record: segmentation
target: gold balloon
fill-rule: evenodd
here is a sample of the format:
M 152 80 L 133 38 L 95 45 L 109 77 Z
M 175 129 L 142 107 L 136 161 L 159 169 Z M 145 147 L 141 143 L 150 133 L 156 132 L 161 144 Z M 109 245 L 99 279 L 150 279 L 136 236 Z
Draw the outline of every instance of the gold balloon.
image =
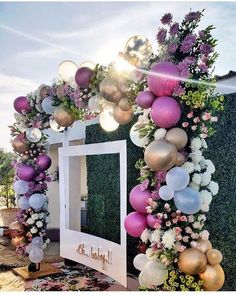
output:
M 119 106 L 121 110 L 126 111 L 130 110 L 132 106 L 129 102 L 127 98 L 121 98 L 121 100 L 119 102 Z
M 178 152 L 177 153 L 175 165 L 178 166 L 184 165 L 183 164 L 186 160 L 185 156 L 182 154 Z
M 118 103 L 122 97 L 123 95 L 123 94 L 119 88 L 115 80 L 110 78 L 104 78 L 100 84 L 99 89 L 100 87 L 100 92 L 103 97 L 109 101 L 116 103 Z
M 202 272 L 206 269 L 207 263 L 206 255 L 199 250 L 195 248 L 188 248 L 180 254 L 178 260 L 178 266 L 181 271 L 187 274 L 194 275 L 196 275 Z
M 180 150 L 186 146 L 188 140 L 187 133 L 182 129 L 177 127 L 175 128 L 171 128 L 166 134 L 166 135 L 165 139 L 169 141 L 171 143 L 176 145 L 177 150 Z
M 131 109 L 127 111 L 123 111 L 118 105 L 116 105 L 113 110 L 113 116 L 116 122 L 117 122 L 122 125 L 129 123 L 132 120 L 133 116 L 133 111 L 132 107 Z
M 29 150 L 29 144 L 27 142 L 20 140 L 16 138 L 14 139 L 13 139 L 12 143 L 11 143 L 14 150 L 14 151 L 19 153 L 22 154 Z
M 20 245 L 23 241 L 24 240 L 24 236 L 20 236 L 22 237 L 15 237 L 11 239 L 11 242 L 12 246 L 16 247 Z
M 150 143 L 147 147 L 144 154 L 144 159 L 149 168 L 150 168 L 156 171 L 161 170 L 167 170 L 174 166 L 174 165 L 176 161 L 177 151 L 176 146 L 163 139 L 159 140 L 156 140 Z
M 21 223 L 17 221 L 12 222 L 9 226 L 9 229 L 16 230 L 23 230 L 23 227 Z
M 199 244 L 200 250 L 204 253 L 208 252 L 207 251 L 212 249 L 212 245 L 210 241 L 209 240 L 205 240 L 199 239 L 197 241 Z
M 203 287 L 205 291 L 216 291 L 220 289 L 223 285 L 225 280 L 225 277 L 224 272 L 222 268 L 219 264 L 215 265 L 207 265 L 206 269 L 201 273 L 199 275 L 200 279 L 203 280 Z
M 40 88 L 39 95 L 41 97 L 41 101 L 48 96 L 48 86 L 44 85 Z
M 64 96 L 65 98 L 64 87 L 62 84 L 61 86 L 59 86 L 56 90 L 56 94 L 59 99 L 62 99 Z
M 215 265 L 221 263 L 221 262 L 223 258 L 223 257 L 220 251 L 216 249 L 211 249 L 206 252 L 207 259 L 209 264 L 211 265 Z
M 66 107 L 62 105 L 61 105 L 57 107 L 54 113 L 54 118 L 57 124 L 63 127 L 67 127 L 71 126 L 74 122 L 75 120 L 72 113 Z

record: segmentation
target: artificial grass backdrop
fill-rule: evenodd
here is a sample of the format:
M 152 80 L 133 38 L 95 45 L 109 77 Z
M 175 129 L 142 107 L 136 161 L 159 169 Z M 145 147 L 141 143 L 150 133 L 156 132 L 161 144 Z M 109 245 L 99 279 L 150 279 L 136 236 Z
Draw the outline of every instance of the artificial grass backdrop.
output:
M 236 94 L 225 96 L 225 110 L 219 116 L 219 121 L 216 128 L 216 134 L 211 138 L 207 140 L 208 146 L 208 150 L 205 156 L 214 162 L 216 169 L 214 176 L 214 180 L 218 182 L 220 187 L 219 193 L 214 197 L 210 206 L 210 210 L 207 214 L 207 220 L 205 228 L 209 230 L 210 234 L 210 240 L 215 248 L 221 251 L 224 257 L 222 264 L 226 275 L 226 279 L 223 290 L 236 290 L 236 216 L 236 172 L 235 163 L 236 125 L 235 117 L 236 111 Z M 91 232 L 95 234 L 115 242 L 119 242 L 119 179 L 117 169 L 118 159 L 113 157 L 111 162 L 111 157 L 95 158 L 94 157 L 87 160 L 88 170 L 88 193 L 89 197 L 88 206 L 89 226 Z M 137 184 L 138 170 L 135 169 L 135 164 L 138 159 L 143 157 L 142 149 L 135 146 L 129 139 L 129 132 L 131 127 L 138 120 L 135 117 L 130 124 L 124 126 L 120 126 L 116 132 L 108 133 L 103 130 L 99 124 L 88 126 L 86 130 L 86 144 L 127 139 L 127 188 L 128 194 L 133 187 Z M 137 252 L 138 239 L 128 236 L 127 253 L 128 251 L 128 272 L 136 272 L 132 263 L 133 259 Z M 106 181 L 101 173 L 106 170 L 110 176 Z M 127 212 L 133 211 L 129 203 L 127 195 Z M 96 195 L 98 191 L 104 197 L 102 202 L 101 197 Z M 98 177 L 93 177 L 96 168 Z M 96 192 L 95 196 L 92 195 Z

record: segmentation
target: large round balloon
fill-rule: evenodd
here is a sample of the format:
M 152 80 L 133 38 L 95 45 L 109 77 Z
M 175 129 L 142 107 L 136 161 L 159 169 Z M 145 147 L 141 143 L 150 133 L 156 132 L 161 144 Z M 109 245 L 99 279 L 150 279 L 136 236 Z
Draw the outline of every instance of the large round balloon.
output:
M 141 185 L 136 185 L 131 191 L 129 196 L 129 200 L 132 207 L 138 212 L 142 213 L 146 213 L 146 208 L 148 205 L 147 201 L 151 196 L 151 192 L 148 190 L 147 189 L 142 191 L 141 189 Z
M 56 120 L 51 118 L 49 122 L 50 126 L 52 130 L 57 132 L 61 132 L 66 128 L 59 125 L 56 121 L 54 121 Z
M 125 228 L 128 234 L 133 237 L 140 237 L 145 228 L 147 228 L 147 226 L 146 215 L 142 214 L 138 212 L 130 212 L 126 217 L 124 223 Z
M 44 242 L 43 241 L 42 237 L 37 236 L 33 238 L 31 242 L 33 246 L 40 247 L 42 246 Z
M 43 250 L 41 248 L 37 247 L 32 247 L 32 248 L 29 253 L 29 258 L 31 262 L 35 263 L 39 263 L 43 260 L 44 256 Z
M 28 182 L 27 182 L 23 180 L 17 180 L 14 184 L 14 191 L 18 194 L 24 194 L 29 190 L 29 186 Z
M 194 275 L 196 275 L 202 272 L 206 269 L 207 265 L 207 261 L 206 256 L 203 252 L 198 249 L 194 248 L 188 248 L 181 253 L 180 254 L 178 258 L 178 266 L 181 271 L 187 274 Z
M 13 139 L 11 143 L 13 148 L 15 152 L 22 154 L 29 150 L 29 144 L 24 140 L 26 139 L 21 139 L 18 137 L 17 137 Z
M 147 136 L 145 136 L 141 138 L 139 135 L 138 129 L 137 131 L 136 129 L 138 125 L 138 123 L 135 123 L 130 130 L 130 138 L 133 143 L 134 144 L 139 147 L 144 147 L 148 144 L 149 140 Z
M 113 112 L 113 108 L 109 107 L 105 107 L 101 113 L 100 112 L 99 118 L 99 122 L 101 126 L 105 131 L 110 132 L 115 130 L 119 127 L 119 123 L 114 119 Z
M 129 123 L 132 119 L 134 114 L 133 111 L 132 107 L 131 109 L 127 111 L 123 111 L 118 105 L 116 105 L 113 110 L 113 114 L 114 118 L 119 124 L 123 125 Z
M 172 95 L 172 94 L 177 86 L 179 85 L 180 81 L 179 82 L 180 75 L 176 65 L 171 62 L 165 61 L 164 61 L 152 65 L 150 72 L 147 77 L 147 81 L 149 89 L 152 92 L 158 97 L 163 96 L 167 96 Z
M 163 284 L 165 280 L 168 273 L 168 271 L 166 267 L 159 261 L 148 261 L 150 262 L 146 263 L 144 269 L 142 270 L 143 272 L 143 279 L 150 285 L 158 286 L 159 285 Z
M 29 199 L 27 197 L 23 196 L 24 197 L 20 197 L 17 203 L 18 207 L 23 210 L 26 210 L 30 208 L 29 201 Z
M 144 254 L 139 254 L 137 255 L 136 255 L 133 261 L 133 264 L 135 268 L 141 271 L 142 271 L 142 270 L 145 266 L 145 265 L 148 261 L 147 256 Z
M 22 231 L 24 229 L 23 225 L 19 222 L 17 221 L 12 222 L 9 226 L 9 229 Z
M 169 169 L 175 164 L 177 152 L 176 146 L 172 144 L 165 140 L 161 139 L 162 140 L 156 140 L 150 143 L 147 147 L 144 154 L 144 159 L 146 163 L 149 167 L 155 171 L 163 170 L 167 170 Z
M 103 79 L 99 86 L 101 95 L 107 100 L 112 102 L 117 103 L 120 101 L 123 96 L 123 94 L 121 90 L 119 88 L 115 80 L 107 77 Z
M 180 191 L 176 191 L 174 197 L 174 201 L 175 205 L 177 208 L 178 209 L 185 214 L 193 214 L 197 213 L 200 209 L 202 205 L 202 201 L 198 191 L 195 190 L 191 188 L 188 187 Z
M 190 177 L 187 171 L 180 167 L 174 167 L 167 172 L 166 177 L 166 182 L 169 188 L 170 188 L 174 191 L 178 191 L 182 190 L 187 187 L 187 186 L 189 183 Z
M 206 252 L 207 259 L 209 264 L 213 265 L 220 264 L 223 258 L 223 257 L 220 251 L 216 249 L 211 249 Z
M 75 75 L 75 80 L 78 86 L 82 88 L 88 88 L 92 77 L 94 73 L 90 68 L 86 67 L 82 67 L 78 69 Z
M 154 100 L 154 101 L 151 108 L 151 117 L 154 122 L 158 127 L 165 128 L 170 128 L 176 125 L 180 119 L 181 115 L 181 109 L 179 104 L 174 98 L 166 96 L 162 96 Z
M 54 113 L 54 118 L 57 124 L 63 127 L 67 127 L 71 126 L 74 122 L 75 120 L 73 115 L 69 109 L 62 105 L 61 105 L 57 107 Z
M 25 112 L 27 113 L 31 111 L 32 109 L 29 102 L 25 96 L 21 96 L 17 98 L 16 98 L 14 102 L 14 109 L 19 113 Z
M 21 164 L 20 166 L 19 164 L 18 171 L 18 176 L 21 180 L 30 181 L 34 180 L 37 175 L 36 170 L 31 165 L 25 164 Z
M 131 103 L 129 101 L 126 97 L 123 97 L 119 102 L 119 106 L 121 110 L 125 111 L 129 111 L 132 107 Z
M 159 194 L 160 198 L 167 201 L 170 200 L 174 197 L 174 190 L 170 187 L 166 185 L 162 185 L 164 186 L 161 186 L 159 190 Z
M 166 134 L 166 135 L 165 139 L 172 143 L 176 145 L 177 150 L 181 150 L 182 149 L 186 146 L 188 139 L 187 134 L 183 129 L 175 127 L 176 128 L 171 128 Z
M 100 102 L 100 98 L 96 95 L 94 96 L 93 96 L 89 99 L 88 104 L 89 109 L 93 112 L 98 113 L 102 110 L 102 108 Z
M 212 249 L 212 245 L 210 241 L 209 240 L 205 240 L 199 239 L 197 240 L 199 249 L 204 253 L 208 252 L 207 251 Z
M 29 203 L 32 208 L 38 210 L 36 209 L 40 209 L 43 205 L 45 201 L 45 197 L 44 195 L 39 193 L 34 193 L 36 194 L 31 195 L 29 199 Z
M 147 91 L 143 91 L 141 92 L 140 92 L 136 98 L 136 100 L 135 100 L 138 106 L 139 106 L 144 109 L 147 109 L 151 107 L 155 99 L 155 96 L 151 93 L 153 92 Z
M 38 156 L 37 159 L 37 164 L 39 168 L 40 171 L 43 171 L 48 169 L 51 165 L 51 159 L 48 155 L 44 154 L 42 154 Z
M 216 265 L 207 265 L 206 269 L 201 273 L 199 275 L 200 279 L 203 280 L 203 287 L 205 291 L 215 291 L 219 290 L 223 286 L 225 279 L 224 271 L 223 271 L 222 267 L 218 264 Z
M 78 68 L 77 64 L 72 61 L 68 60 L 64 60 L 66 61 L 61 62 L 58 67 L 58 72 L 60 79 L 67 83 L 69 83 L 74 82 L 75 78 L 75 75 Z
M 40 141 L 42 136 L 42 131 L 41 133 L 40 129 L 32 127 L 31 128 L 27 128 L 26 132 L 26 136 L 29 141 L 35 143 Z
M 52 97 L 46 97 L 42 102 L 42 109 L 48 114 L 53 114 L 56 108 L 57 107 L 53 106 L 53 102 Z
M 11 243 L 13 247 L 17 247 L 22 244 L 24 240 L 24 236 L 18 236 L 20 237 L 17 236 L 15 237 L 13 237 L 11 241 Z

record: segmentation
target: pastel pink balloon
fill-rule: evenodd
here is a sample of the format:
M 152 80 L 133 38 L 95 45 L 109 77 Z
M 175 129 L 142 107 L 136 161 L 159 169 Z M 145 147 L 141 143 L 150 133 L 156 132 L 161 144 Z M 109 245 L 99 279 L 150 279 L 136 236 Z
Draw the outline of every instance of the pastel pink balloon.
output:
M 151 117 L 156 125 L 159 127 L 164 128 L 168 128 L 172 127 L 176 125 L 180 119 L 181 115 L 181 109 L 179 104 L 174 98 L 166 96 L 164 96 L 156 99 L 152 105 L 151 110 Z
M 168 96 L 173 94 L 175 88 L 179 85 L 180 81 L 175 78 L 177 78 L 181 77 L 180 76 L 177 66 L 171 62 L 165 61 L 164 61 L 152 65 L 151 70 L 151 72 L 157 73 L 159 75 L 155 75 L 151 73 L 148 74 L 147 79 L 148 86 L 150 91 L 156 95 L 157 97 L 164 96 Z
M 147 91 L 144 91 L 140 92 L 138 96 L 136 98 L 136 102 L 138 105 L 139 106 L 144 109 L 147 109 L 151 107 L 153 102 L 155 98 L 155 96 L 151 93 L 153 92 Z
M 155 217 L 151 214 L 148 214 L 147 217 L 147 222 L 150 227 L 154 229 L 155 228 L 155 224 L 159 223 L 160 225 L 161 223 L 160 219 L 159 219 Z
M 19 164 L 18 171 L 18 176 L 21 180 L 30 181 L 34 180 L 36 178 L 37 174 L 35 170 L 31 165 L 25 164 L 21 164 L 20 166 Z
M 151 197 L 151 194 L 149 190 L 147 190 L 141 191 L 141 185 L 136 185 L 131 191 L 129 196 L 129 200 L 132 207 L 138 212 L 142 213 L 146 213 L 146 206 L 148 206 L 147 200 Z
M 32 109 L 29 102 L 25 96 L 19 96 L 21 97 L 17 97 L 14 102 L 14 108 L 18 113 L 22 113 L 22 111 L 25 111 L 27 113 L 31 111 Z
M 133 213 L 129 213 L 126 217 L 124 223 L 125 228 L 128 234 L 133 237 L 140 237 L 145 228 L 147 228 L 148 225 L 147 224 L 146 215 L 142 214 L 138 212 L 131 212 Z
M 51 158 L 45 154 L 41 154 L 43 155 L 39 155 L 37 158 L 37 164 L 39 168 L 40 171 L 43 171 L 48 169 L 51 165 Z
M 93 76 L 94 72 L 89 68 L 85 67 L 82 67 L 78 69 L 75 75 L 75 80 L 78 86 L 82 88 L 88 88 L 89 86 L 90 81 L 92 76 Z

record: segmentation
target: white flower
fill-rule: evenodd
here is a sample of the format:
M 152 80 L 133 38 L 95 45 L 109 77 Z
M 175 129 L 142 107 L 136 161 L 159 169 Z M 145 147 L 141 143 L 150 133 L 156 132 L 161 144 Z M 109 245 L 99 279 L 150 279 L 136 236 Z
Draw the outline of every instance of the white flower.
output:
M 149 239 L 151 243 L 156 242 L 160 242 L 162 231 L 158 229 L 157 229 L 153 231 L 150 236 Z
M 148 259 L 148 260 L 155 261 L 157 260 L 158 256 L 157 252 L 152 249 L 153 248 L 148 248 L 146 251 L 146 255 Z
M 213 196 L 214 196 L 218 193 L 219 189 L 219 187 L 218 183 L 214 182 L 215 181 L 210 181 L 209 185 L 208 186 L 208 187 L 210 190 Z
M 47 245 L 48 244 L 50 243 L 50 239 L 48 237 L 46 240 Z
M 36 227 L 32 227 L 30 230 L 30 231 L 32 234 L 37 233 L 38 229 Z
M 206 167 L 207 171 L 208 172 L 212 174 L 215 172 L 215 167 L 212 161 L 208 159 L 206 161 L 207 169 Z
M 31 215 L 31 218 L 35 220 L 39 219 L 38 218 L 38 214 L 36 213 L 35 213 Z
M 203 170 L 206 166 L 206 160 L 203 155 L 202 157 L 199 164 L 200 164 L 200 166 Z
M 212 195 L 209 191 L 205 190 L 201 190 L 203 191 L 200 191 L 200 195 L 202 199 L 203 203 L 205 203 L 209 205 L 211 203 L 212 199 Z
M 209 232 L 206 230 L 204 230 L 199 234 L 202 240 L 208 240 L 209 238 Z
M 198 172 L 202 171 L 201 170 L 201 166 L 199 164 L 195 164 L 194 166 L 194 170 Z
M 202 214 L 198 216 L 198 220 L 199 222 L 203 221 L 203 223 L 206 219 L 206 216 L 203 214 Z
M 38 216 L 39 219 L 44 219 L 44 213 L 39 213 Z
M 143 243 L 147 243 L 150 237 L 150 233 L 148 229 L 146 228 L 142 233 L 140 237 L 140 239 L 141 239 Z M 46 221 L 47 223 L 47 220 Z
M 191 145 L 190 146 L 193 151 L 199 150 L 202 146 L 202 143 L 200 138 L 198 137 L 194 138 L 193 138 L 191 142 Z
M 34 224 L 34 220 L 31 218 L 29 218 L 25 221 L 29 224 Z
M 189 185 L 189 187 L 195 190 L 199 191 L 199 187 L 200 189 L 199 185 L 194 182 L 190 182 Z
M 143 126 L 149 123 L 149 119 L 148 116 L 150 112 L 150 110 L 145 110 L 142 115 L 141 114 L 138 118 L 138 124 Z
M 207 149 L 208 147 L 205 139 L 202 138 L 201 140 L 202 146 L 204 149 Z
M 211 179 L 211 174 L 208 172 L 204 172 L 202 175 L 202 180 L 201 184 L 202 186 L 206 186 L 210 183 Z
M 198 185 L 200 185 L 202 178 L 201 180 L 201 175 L 197 173 L 194 173 L 192 177 L 192 182 L 193 182 Z
M 157 140 L 164 139 L 166 135 L 167 131 L 167 130 L 163 128 L 160 128 L 156 130 L 154 134 L 154 139 Z
M 209 210 L 209 205 L 206 203 L 202 203 L 201 210 L 201 211 L 206 212 L 210 211 Z
M 40 247 L 44 250 L 47 248 L 47 244 L 45 243 Z
M 195 150 L 194 152 L 189 154 L 189 156 L 192 160 L 194 163 L 199 163 L 201 160 L 202 156 L 202 152 L 199 150 Z
M 171 229 L 166 231 L 165 231 L 162 237 L 162 243 L 164 244 L 165 248 L 171 249 L 173 246 L 175 242 L 175 234 L 173 230 Z
M 37 221 L 36 224 L 37 227 L 40 228 L 44 225 L 43 224 L 42 221 Z
M 189 174 L 193 172 L 194 170 L 194 164 L 192 162 L 186 161 L 181 167 L 189 173 Z
M 196 221 L 193 223 L 193 228 L 197 229 L 200 228 L 201 228 L 201 226 L 200 222 Z

